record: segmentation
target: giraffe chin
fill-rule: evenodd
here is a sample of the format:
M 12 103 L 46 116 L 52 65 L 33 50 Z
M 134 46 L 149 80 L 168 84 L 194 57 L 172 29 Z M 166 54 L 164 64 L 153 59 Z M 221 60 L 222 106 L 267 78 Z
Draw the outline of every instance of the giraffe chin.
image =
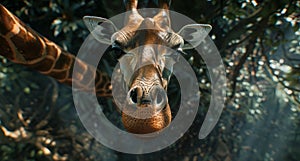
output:
M 171 112 L 169 104 L 167 104 L 165 108 L 158 113 L 149 118 L 143 119 L 136 118 L 126 114 L 123 111 L 122 116 L 122 121 L 125 128 L 128 132 L 136 134 L 147 134 L 157 132 L 161 130 L 169 125 L 171 121 Z

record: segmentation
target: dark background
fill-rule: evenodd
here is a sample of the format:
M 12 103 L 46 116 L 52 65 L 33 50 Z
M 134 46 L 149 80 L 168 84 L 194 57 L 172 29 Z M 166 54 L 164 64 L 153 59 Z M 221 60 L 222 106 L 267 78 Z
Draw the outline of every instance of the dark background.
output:
M 117 152 L 109 149 L 94 140 L 83 127 L 77 115 L 74 107 L 70 88 L 60 84 L 51 78 L 43 76 L 22 66 L 14 64 L 4 58 L 0 58 L 0 161 L 67 160 L 141 160 L 227 161 L 231 160 L 242 161 L 274 161 L 295 161 L 300 160 L 300 120 L 299 116 L 300 104 L 300 14 L 300 2 L 289 0 L 274 1 L 270 0 L 216 0 L 200 1 L 192 0 L 186 1 L 174 0 L 170 9 L 188 16 L 199 23 L 207 23 L 213 26 L 210 35 L 219 50 L 226 68 L 228 83 L 226 103 L 225 108 L 218 123 L 210 135 L 204 140 L 198 140 L 198 133 L 209 104 L 210 96 L 210 80 L 205 64 L 193 50 L 189 50 L 185 56 L 192 66 L 198 78 L 201 92 L 201 100 L 196 120 L 185 135 L 175 143 L 166 149 L 153 153 L 141 155 L 131 155 Z M 76 54 L 81 44 L 89 33 L 82 21 L 82 16 L 91 15 L 108 18 L 124 11 L 124 7 L 121 0 L 29 0 L 1 0 L 0 2 L 29 26 L 72 53 Z M 116 124 L 120 124 L 120 115 L 113 106 L 110 99 L 104 99 L 104 109 L 106 116 Z M 176 103 L 180 97 L 178 93 L 179 87 L 172 77 L 168 95 L 171 99 L 171 105 Z M 109 52 L 102 62 L 102 70 L 109 72 L 114 66 Z M 171 109 L 176 114 L 176 106 Z

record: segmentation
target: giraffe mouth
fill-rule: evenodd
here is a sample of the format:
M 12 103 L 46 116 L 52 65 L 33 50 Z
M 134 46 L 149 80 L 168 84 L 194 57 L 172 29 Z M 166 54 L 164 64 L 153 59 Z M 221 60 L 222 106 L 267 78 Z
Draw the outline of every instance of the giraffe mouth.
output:
M 167 104 L 163 109 L 163 110 L 158 113 L 157 113 L 151 117 L 145 119 L 141 119 L 134 117 L 130 116 L 123 112 L 122 115 L 122 121 L 124 126 L 127 131 L 136 134 L 148 134 L 158 132 L 162 130 L 170 124 L 171 120 L 171 111 L 169 105 Z

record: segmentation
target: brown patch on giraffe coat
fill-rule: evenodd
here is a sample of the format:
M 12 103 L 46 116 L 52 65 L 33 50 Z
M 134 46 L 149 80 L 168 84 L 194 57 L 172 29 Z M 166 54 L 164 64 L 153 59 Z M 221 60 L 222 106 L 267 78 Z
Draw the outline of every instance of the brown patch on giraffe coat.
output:
M 20 30 L 20 31 L 18 34 L 11 37 L 11 40 L 14 44 L 20 54 L 24 57 L 26 61 L 33 61 L 33 60 L 41 58 L 41 57 L 43 54 L 44 48 L 44 44 L 41 42 L 42 41 L 33 35 L 23 30 Z
M 108 78 L 109 78 L 107 74 L 100 75 L 96 73 L 95 83 L 96 93 L 100 93 L 104 94 L 109 95 L 112 93 L 112 89 L 110 81 Z M 104 90 L 98 87 L 105 87 L 106 90 Z
M 60 54 L 60 55 L 56 61 L 54 68 L 55 69 L 70 69 L 70 67 L 73 63 L 74 58 L 75 59 L 73 55 Z M 52 46 L 47 46 L 47 52 L 55 52 L 56 49 Z
M 77 59 L 75 60 L 77 65 L 76 72 L 77 73 L 72 73 L 73 78 L 77 81 L 81 81 L 83 79 L 84 75 L 85 72 L 86 74 L 87 68 L 88 68 L 86 64 L 85 64 L 80 60 Z
M 0 3 L 0 32 L 3 36 L 10 32 L 12 30 L 14 23 L 13 19 L 9 16 L 8 17 L 6 13 L 7 11 Z
M 43 73 L 48 73 L 52 70 L 53 66 L 53 61 L 54 61 L 52 57 L 46 57 L 46 58 L 42 60 L 37 62 L 38 63 L 32 64 L 27 64 L 27 66 L 31 66 L 30 67 Z
M 69 74 L 68 70 L 62 70 L 58 71 L 51 71 L 48 75 L 56 79 L 61 82 L 64 82 L 67 78 L 67 77 Z
M 13 54 L 13 52 L 9 46 L 9 43 L 4 38 L 0 36 L 0 43 L 3 45 L 0 45 L 0 55 L 4 55 L 2 56 L 9 58 L 7 59 L 12 59 L 14 58 L 12 52 Z
M 80 73 L 84 75 L 83 79 L 80 81 L 81 84 L 85 84 L 86 86 L 91 87 L 92 84 L 90 83 L 94 80 L 95 76 L 95 69 L 88 66 L 87 65 L 87 69 L 84 73 Z

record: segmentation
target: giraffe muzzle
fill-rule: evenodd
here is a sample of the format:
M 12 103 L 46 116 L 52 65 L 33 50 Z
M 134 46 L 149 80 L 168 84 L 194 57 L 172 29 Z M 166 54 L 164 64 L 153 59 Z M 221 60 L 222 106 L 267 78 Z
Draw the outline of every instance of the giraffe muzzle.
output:
M 138 86 L 134 86 L 128 91 L 127 98 L 128 105 L 122 111 L 122 121 L 124 126 L 127 131 L 132 133 L 139 134 L 147 134 L 159 131 L 166 127 L 170 124 L 171 120 L 171 112 L 170 107 L 168 103 L 167 95 L 164 89 L 159 84 L 147 89 L 144 87 Z

